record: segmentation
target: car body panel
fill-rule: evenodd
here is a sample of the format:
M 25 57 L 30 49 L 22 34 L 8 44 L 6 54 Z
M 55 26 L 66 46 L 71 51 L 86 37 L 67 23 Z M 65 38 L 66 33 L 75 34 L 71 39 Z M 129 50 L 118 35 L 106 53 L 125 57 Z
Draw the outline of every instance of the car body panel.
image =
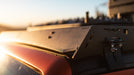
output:
M 22 46 L 9 43 L 2 43 L 1 46 L 1 48 L 5 50 L 5 52 L 6 52 L 10 55 L 14 57 L 19 59 L 20 60 L 25 62 L 35 67 L 41 71 L 42 75 L 72 75 L 71 73 L 71 69 L 69 64 L 63 57 L 57 56 L 50 54 L 37 50 L 30 48 Z

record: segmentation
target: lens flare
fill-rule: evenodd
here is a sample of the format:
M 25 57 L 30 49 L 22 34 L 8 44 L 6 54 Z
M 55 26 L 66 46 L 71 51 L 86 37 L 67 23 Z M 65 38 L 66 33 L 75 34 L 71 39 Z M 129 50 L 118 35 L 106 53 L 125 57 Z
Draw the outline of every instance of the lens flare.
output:
M 5 49 L 4 48 L 0 46 L 0 62 L 3 62 L 6 58 Z
M 4 61 L 4 60 L 6 57 L 6 55 L 2 52 L 0 52 L 0 62 Z

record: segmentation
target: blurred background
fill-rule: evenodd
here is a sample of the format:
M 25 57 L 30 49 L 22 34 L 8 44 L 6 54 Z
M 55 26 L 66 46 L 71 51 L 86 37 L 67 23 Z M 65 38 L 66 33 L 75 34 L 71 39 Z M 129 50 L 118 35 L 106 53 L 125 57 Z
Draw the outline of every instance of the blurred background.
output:
M 5 30 L 23 30 L 27 27 L 29 26 L 42 25 L 49 24 L 47 25 L 54 23 L 59 23 L 67 21 L 70 23 L 77 22 L 82 22 L 84 21 L 85 13 L 86 11 L 90 11 L 90 17 L 92 18 L 96 18 L 98 13 L 99 14 L 107 15 L 108 7 L 108 0 L 52 0 L 54 1 L 50 0 L 0 0 L 0 31 Z

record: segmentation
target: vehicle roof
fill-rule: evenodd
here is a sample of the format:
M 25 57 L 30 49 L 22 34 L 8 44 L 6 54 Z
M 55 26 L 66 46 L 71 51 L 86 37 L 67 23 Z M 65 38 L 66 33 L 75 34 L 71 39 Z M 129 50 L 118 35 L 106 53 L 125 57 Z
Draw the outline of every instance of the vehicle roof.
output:
M 20 45 L 12 43 L 2 43 L 1 45 L 0 43 L 0 48 L 9 55 L 10 55 L 26 63 L 27 63 L 36 68 L 43 74 L 41 75 L 71 75 L 71 70 L 70 66 L 66 60 L 62 57 L 53 55 L 48 53 L 45 53 L 45 52 L 30 48 L 29 48 L 25 46 Z

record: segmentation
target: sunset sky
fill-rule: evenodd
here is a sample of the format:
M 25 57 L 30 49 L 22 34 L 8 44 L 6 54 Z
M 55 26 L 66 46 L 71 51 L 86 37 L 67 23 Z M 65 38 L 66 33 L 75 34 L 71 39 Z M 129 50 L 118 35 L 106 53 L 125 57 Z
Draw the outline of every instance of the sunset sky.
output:
M 25 27 L 29 25 L 29 24 L 33 24 L 34 25 L 44 23 L 46 22 L 59 20 L 64 19 L 80 17 L 84 17 L 86 11 L 90 11 L 90 15 L 94 17 L 95 17 L 95 9 L 97 6 L 99 10 L 104 12 L 107 13 L 107 7 L 105 6 L 100 6 L 100 4 L 107 2 L 109 1 L 107 0 L 0 0 L 0 24 L 4 24 L 17 27 Z

